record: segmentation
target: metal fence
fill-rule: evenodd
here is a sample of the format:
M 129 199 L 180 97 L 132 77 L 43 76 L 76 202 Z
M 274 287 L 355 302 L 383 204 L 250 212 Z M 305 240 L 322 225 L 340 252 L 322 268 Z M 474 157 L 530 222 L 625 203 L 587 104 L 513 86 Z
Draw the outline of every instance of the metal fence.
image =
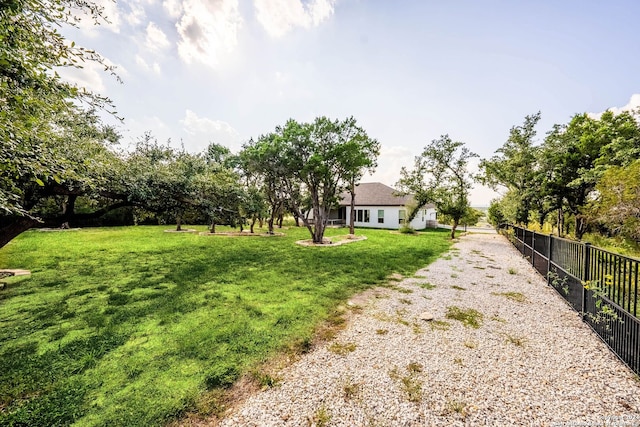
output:
M 619 255 L 590 245 L 539 233 L 516 226 L 507 225 L 501 228 L 515 246 L 540 274 L 547 278 L 548 282 L 574 309 L 582 314 L 582 318 L 601 338 L 614 353 L 636 373 L 640 375 L 640 328 L 638 292 L 640 260 Z

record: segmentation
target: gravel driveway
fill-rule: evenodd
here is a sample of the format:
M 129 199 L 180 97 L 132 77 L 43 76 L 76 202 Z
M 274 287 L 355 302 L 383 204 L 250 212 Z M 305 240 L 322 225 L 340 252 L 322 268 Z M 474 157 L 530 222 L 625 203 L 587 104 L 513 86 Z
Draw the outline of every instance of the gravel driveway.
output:
M 391 283 L 389 288 L 377 288 L 353 300 L 360 307 L 348 327 L 333 340 L 319 347 L 279 373 L 282 380 L 279 385 L 252 396 L 220 423 L 225 426 L 499 426 L 640 426 L 640 382 L 608 349 L 563 300 L 529 265 L 503 236 L 472 234 L 461 238 L 450 252 L 412 277 Z M 457 311 L 467 323 L 451 318 Z M 478 321 L 477 329 L 470 323 Z

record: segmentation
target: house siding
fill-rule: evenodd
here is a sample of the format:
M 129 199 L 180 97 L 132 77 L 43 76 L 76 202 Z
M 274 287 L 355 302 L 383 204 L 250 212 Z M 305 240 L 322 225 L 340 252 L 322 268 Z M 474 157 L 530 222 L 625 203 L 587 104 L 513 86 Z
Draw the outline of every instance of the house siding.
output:
M 357 221 L 357 215 L 354 223 L 355 227 L 370 228 L 400 229 L 400 210 L 407 210 L 402 206 L 376 206 L 372 205 L 368 206 L 364 206 L 356 206 L 356 210 L 369 210 L 369 222 L 361 222 Z M 411 222 L 411 226 L 415 229 L 423 229 L 427 227 L 428 221 L 435 221 L 436 217 L 436 211 L 432 208 L 422 209 Z M 384 210 L 384 221 L 381 223 L 378 222 L 378 210 Z M 351 213 L 350 208 L 347 208 L 346 215 L 346 224 L 350 224 L 350 219 Z

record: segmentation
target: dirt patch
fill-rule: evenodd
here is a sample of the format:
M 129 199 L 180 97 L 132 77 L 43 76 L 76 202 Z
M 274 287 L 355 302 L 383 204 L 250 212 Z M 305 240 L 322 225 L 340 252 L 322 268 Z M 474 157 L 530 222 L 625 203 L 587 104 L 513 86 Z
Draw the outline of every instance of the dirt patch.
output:
M 285 234 L 280 232 L 271 234 L 269 233 L 252 233 L 242 231 L 244 232 L 215 232 L 217 233 L 204 232 L 198 233 L 202 236 L 217 236 L 238 237 L 278 237 L 285 236 Z
M 363 235 L 353 235 L 349 234 L 347 235 L 337 236 L 333 236 L 329 239 L 324 239 L 323 243 L 314 243 L 312 239 L 296 241 L 295 243 L 303 246 L 326 247 L 333 247 L 364 240 L 368 238 Z
M 169 233 L 194 233 L 198 231 L 194 229 L 183 229 L 179 230 L 171 229 L 166 229 L 168 230 L 164 230 L 164 232 Z

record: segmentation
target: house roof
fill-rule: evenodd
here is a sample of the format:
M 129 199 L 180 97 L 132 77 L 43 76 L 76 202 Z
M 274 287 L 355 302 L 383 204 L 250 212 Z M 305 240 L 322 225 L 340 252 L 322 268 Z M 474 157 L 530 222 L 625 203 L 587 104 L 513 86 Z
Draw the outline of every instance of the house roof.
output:
M 355 192 L 355 206 L 404 206 L 413 201 L 413 196 L 409 195 L 402 196 L 394 189 L 382 183 L 377 182 L 373 183 L 361 183 L 356 185 Z M 349 206 L 351 202 L 351 194 L 347 191 L 340 194 L 339 206 Z M 425 206 L 425 208 L 435 207 L 431 203 Z

